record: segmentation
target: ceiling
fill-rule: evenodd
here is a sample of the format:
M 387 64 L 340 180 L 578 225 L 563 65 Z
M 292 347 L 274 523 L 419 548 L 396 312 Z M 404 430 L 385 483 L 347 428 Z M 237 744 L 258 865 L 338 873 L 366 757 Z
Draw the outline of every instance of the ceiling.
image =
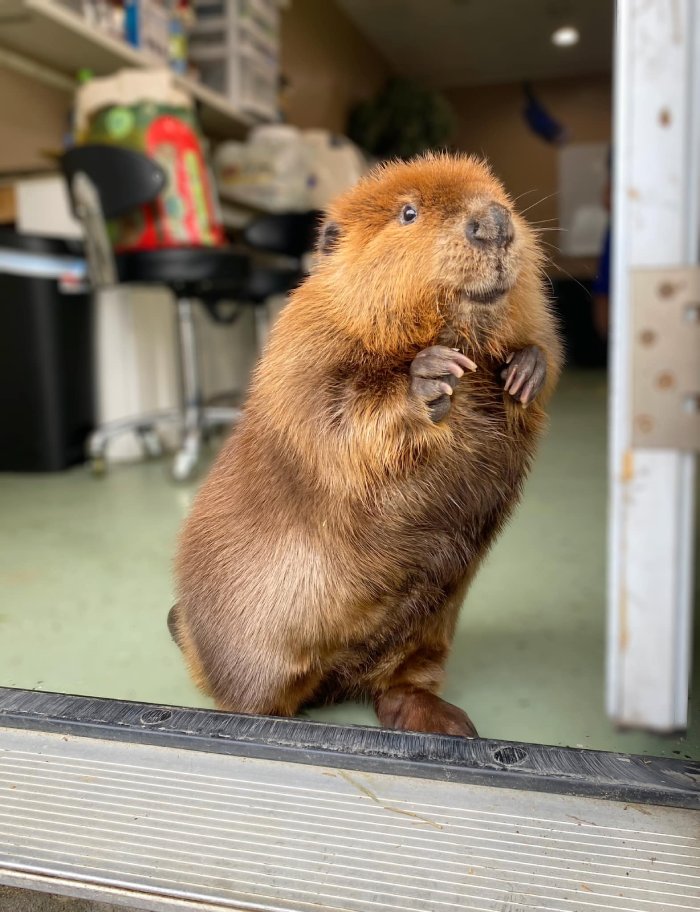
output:
M 338 4 L 398 72 L 439 88 L 467 85 L 533 80 L 609 72 L 611 68 L 614 0 L 337 0 Z M 550 36 L 555 29 L 564 25 L 574 25 L 582 36 L 574 47 L 558 48 L 551 43 Z

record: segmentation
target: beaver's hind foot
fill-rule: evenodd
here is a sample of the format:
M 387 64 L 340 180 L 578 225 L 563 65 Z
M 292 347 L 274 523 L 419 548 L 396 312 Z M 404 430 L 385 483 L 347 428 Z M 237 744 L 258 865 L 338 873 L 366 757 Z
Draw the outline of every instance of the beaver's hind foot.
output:
M 476 729 L 469 717 L 463 710 L 443 700 L 434 693 L 409 686 L 398 686 L 389 689 L 375 699 L 375 709 L 382 727 L 411 731 L 436 733 L 474 738 L 478 736 Z

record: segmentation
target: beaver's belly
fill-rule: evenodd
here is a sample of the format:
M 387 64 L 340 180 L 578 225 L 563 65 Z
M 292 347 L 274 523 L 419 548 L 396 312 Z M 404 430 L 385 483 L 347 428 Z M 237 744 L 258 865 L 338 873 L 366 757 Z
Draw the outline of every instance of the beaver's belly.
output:
M 499 460 L 508 453 L 477 447 L 454 454 L 457 458 L 442 466 L 434 464 L 413 479 L 409 491 L 394 490 L 390 508 L 379 518 L 364 545 L 369 549 L 357 557 L 357 564 L 374 569 L 355 590 L 362 604 L 355 630 L 348 629 L 346 648 L 342 651 L 343 681 L 354 680 L 358 687 L 371 676 L 371 670 L 396 650 L 398 644 L 420 640 L 426 624 L 449 622 L 465 592 L 464 586 L 516 506 L 529 459 L 524 451 L 511 462 Z M 366 560 L 369 552 L 376 559 Z M 410 497 L 411 507 L 405 506 Z
M 484 553 L 519 501 L 522 487 L 530 466 L 536 442 L 535 436 L 524 423 L 510 421 L 502 401 L 502 393 L 499 389 L 489 408 L 473 409 L 467 402 L 457 403 L 450 417 L 455 445 L 435 459 L 434 455 L 407 478 L 386 493 L 374 540 L 386 539 L 389 553 L 401 564 L 402 576 L 414 577 L 416 571 L 437 586 L 452 587 L 468 572 L 470 565 Z

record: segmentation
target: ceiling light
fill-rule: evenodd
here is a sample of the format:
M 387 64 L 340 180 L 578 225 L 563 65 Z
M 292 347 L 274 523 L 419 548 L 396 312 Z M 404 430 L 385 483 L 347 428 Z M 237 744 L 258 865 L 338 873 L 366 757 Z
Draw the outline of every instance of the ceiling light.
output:
M 579 32 L 574 26 L 565 26 L 557 29 L 552 33 L 551 38 L 552 43 L 559 47 L 569 47 L 578 43 L 580 36 Z

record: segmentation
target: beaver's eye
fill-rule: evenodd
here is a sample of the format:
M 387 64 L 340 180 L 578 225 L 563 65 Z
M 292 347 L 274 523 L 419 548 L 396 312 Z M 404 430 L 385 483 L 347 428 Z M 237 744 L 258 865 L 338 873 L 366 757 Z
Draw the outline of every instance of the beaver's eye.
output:
M 415 221 L 418 214 L 417 210 L 412 204 L 407 204 L 402 208 L 400 216 L 400 220 L 402 224 L 409 224 Z

